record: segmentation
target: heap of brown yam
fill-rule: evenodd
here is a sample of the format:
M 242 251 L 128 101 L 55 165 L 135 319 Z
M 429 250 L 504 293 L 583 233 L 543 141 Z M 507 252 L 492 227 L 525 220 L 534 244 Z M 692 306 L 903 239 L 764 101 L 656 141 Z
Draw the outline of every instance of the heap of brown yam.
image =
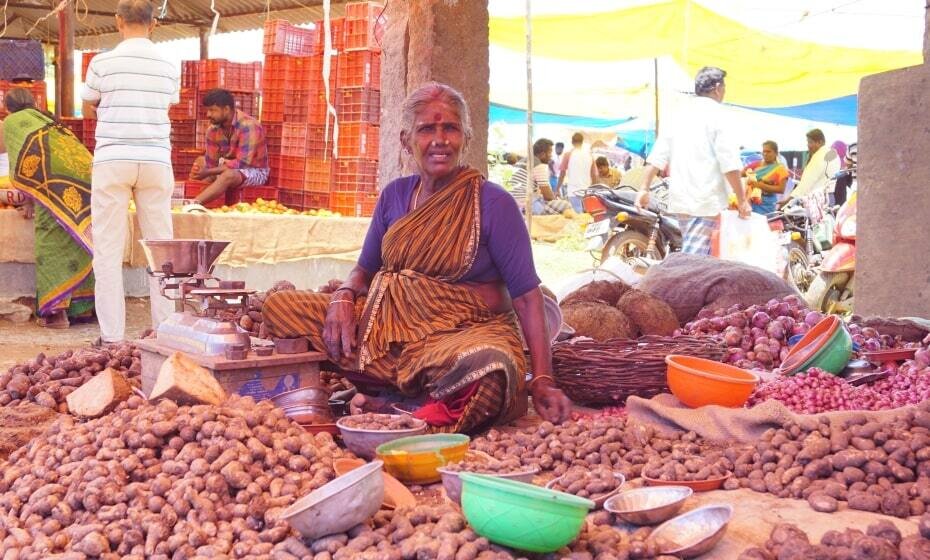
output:
M 594 281 L 567 295 L 560 304 L 564 322 L 574 328 L 577 336 L 586 336 L 598 341 L 602 341 L 614 338 L 632 339 L 644 335 L 670 336 L 679 326 L 677 318 L 670 306 L 661 300 L 647 293 L 637 290 L 622 282 L 616 281 Z

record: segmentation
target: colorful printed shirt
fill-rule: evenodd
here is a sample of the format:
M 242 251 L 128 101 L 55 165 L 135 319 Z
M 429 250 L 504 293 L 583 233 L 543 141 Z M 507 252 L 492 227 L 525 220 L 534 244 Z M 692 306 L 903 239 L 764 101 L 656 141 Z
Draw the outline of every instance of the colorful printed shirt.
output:
M 223 158 L 225 166 L 232 169 L 246 168 L 269 169 L 267 148 L 264 131 L 259 121 L 237 109 L 229 128 L 212 125 L 208 130 L 206 136 L 206 144 L 205 163 L 207 167 L 215 167 L 219 165 L 219 159 Z

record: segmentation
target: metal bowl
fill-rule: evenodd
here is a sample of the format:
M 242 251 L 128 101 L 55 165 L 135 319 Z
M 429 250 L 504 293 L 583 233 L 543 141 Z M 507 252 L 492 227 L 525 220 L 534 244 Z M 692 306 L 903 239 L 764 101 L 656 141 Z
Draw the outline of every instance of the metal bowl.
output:
M 193 274 L 199 272 L 205 273 L 210 271 L 216 261 L 231 241 L 225 241 L 194 239 L 155 239 L 141 241 L 148 266 L 152 272 L 157 274 L 180 275 Z
M 326 388 L 312 387 L 305 387 L 294 390 L 283 392 L 273 396 L 270 400 L 276 406 L 284 409 L 296 406 L 308 405 L 313 404 L 323 406 L 327 406 L 330 399 L 330 393 Z
M 656 486 L 639 488 L 625 491 L 608 499 L 604 505 L 604 509 L 614 514 L 625 522 L 637 525 L 653 525 L 663 522 L 677 514 L 687 499 L 693 494 L 693 490 L 687 487 L 677 486 Z
M 284 408 L 285 416 L 294 421 L 302 425 L 307 424 L 332 424 L 335 420 L 329 405 L 309 404 Z
M 660 553 L 683 558 L 692 558 L 708 552 L 722 539 L 733 513 L 733 508 L 728 505 L 709 505 L 685 513 L 665 522 L 654 530 L 649 537 L 649 541 L 655 542 Z
M 461 504 L 462 481 L 459 476 L 460 472 L 473 472 L 471 471 L 453 471 L 443 467 L 437 469 L 441 476 L 443 486 L 447 497 L 457 505 Z M 527 469 L 519 472 L 504 473 L 490 472 L 479 472 L 479 474 L 514 480 L 526 483 L 532 483 L 534 477 L 540 471 L 539 467 L 527 467 Z
M 384 480 L 381 470 L 383 463 L 379 461 L 374 461 L 351 471 L 337 478 L 298 500 L 284 510 L 280 518 L 286 521 L 306 539 L 313 540 L 328 535 L 341 533 L 371 518 L 379 509 L 384 497 Z
M 626 481 L 625 476 L 621 473 L 615 471 L 614 476 L 618 480 L 616 487 L 609 491 L 599 495 L 586 498 L 594 502 L 595 504 L 595 509 L 603 507 L 607 500 L 618 493 Z M 558 477 L 546 483 L 545 488 L 554 490 L 554 485 L 563 477 Z
M 376 449 L 382 444 L 405 437 L 425 434 L 429 425 L 424 421 L 415 418 L 417 427 L 399 430 L 376 430 L 352 428 L 345 425 L 343 421 L 352 416 L 346 416 L 339 419 L 336 423 L 339 428 L 346 447 L 356 455 L 367 460 L 371 460 L 376 457 Z

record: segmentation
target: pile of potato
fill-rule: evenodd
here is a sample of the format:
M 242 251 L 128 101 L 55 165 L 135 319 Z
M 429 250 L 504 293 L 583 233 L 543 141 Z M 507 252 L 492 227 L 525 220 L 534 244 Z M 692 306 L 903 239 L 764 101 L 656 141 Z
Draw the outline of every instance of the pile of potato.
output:
M 469 528 L 463 515 L 450 504 L 433 507 L 420 505 L 412 508 L 402 508 L 394 511 L 382 510 L 374 516 L 372 526 L 364 524 L 354 527 L 347 533 L 331 535 L 308 544 L 296 538 L 284 540 L 273 548 L 273 560 L 294 560 L 306 558 L 316 560 L 400 560 L 405 559 L 470 560 L 501 560 L 515 557 L 506 549 L 492 545 Z
M 386 431 L 395 430 L 404 430 L 417 428 L 423 426 L 423 421 L 408 415 L 394 414 L 364 413 L 356 415 L 344 417 L 341 424 L 344 427 L 353 429 Z
M 490 473 L 497 474 L 508 474 L 524 472 L 524 473 L 532 469 L 522 465 L 518 459 L 512 458 L 501 460 L 493 459 L 482 461 L 473 460 L 466 457 L 466 460 L 447 464 L 444 468 L 449 471 L 454 472 Z
M 128 343 L 101 348 L 90 348 L 74 351 L 70 350 L 56 356 L 48 357 L 42 353 L 38 354 L 35 359 L 11 367 L 4 373 L 0 373 L 0 406 L 14 406 L 22 402 L 29 401 L 63 413 L 68 412 L 65 400 L 68 394 L 89 380 L 97 373 L 109 367 L 125 372 L 126 376 L 134 385 L 138 386 L 141 373 L 140 351 Z
M 334 478 L 333 459 L 345 455 L 328 434 L 310 435 L 266 401 L 257 404 L 249 398 L 232 397 L 222 405 L 179 406 L 169 399 L 152 404 L 135 395 L 109 415 L 82 424 L 69 415 L 61 416 L 44 434 L 12 453 L 0 470 L 0 548 L 13 558 L 49 558 L 60 552 L 80 553 L 89 557 L 134 559 L 184 557 L 268 557 L 276 545 L 292 535 L 292 529 L 278 517 L 287 505 Z M 61 558 L 84 558 L 76 554 Z
M 921 522 L 921 533 L 904 538 L 891 521 L 879 521 L 869 526 L 865 533 L 856 529 L 847 529 L 843 532 L 832 530 L 824 534 L 819 544 L 812 543 L 805 532 L 792 524 L 781 524 L 775 527 L 764 546 L 748 549 L 739 556 L 739 560 L 914 560 L 923 560 L 930 557 L 930 531 L 925 530 L 929 521 L 925 515 Z
M 735 477 L 725 482 L 725 488 L 747 487 L 758 492 L 767 492 L 778 496 L 807 499 L 814 509 L 825 512 L 836 511 L 840 502 L 847 502 L 849 508 L 900 517 L 923 514 L 930 505 L 930 400 L 913 411 L 902 412 L 889 422 L 867 421 L 865 414 L 853 415 L 842 423 L 832 424 L 826 419 L 807 418 L 802 424 L 789 424 L 781 429 L 767 431 L 753 447 L 728 449 L 725 453 L 734 464 Z
M 554 553 L 539 555 L 539 560 L 626 560 L 652 559 L 661 560 L 675 560 L 674 556 L 660 555 L 655 543 L 647 540 L 653 528 L 643 527 L 628 532 L 617 527 L 618 522 L 613 515 L 605 511 L 600 511 L 588 516 L 584 527 L 576 540 Z
M 664 458 L 655 458 L 646 463 L 642 471 L 643 476 L 662 481 L 699 481 L 722 478 L 732 473 L 733 463 L 720 451 L 714 450 L 702 451 L 699 445 L 692 443 L 684 446 L 676 446 L 670 455 Z
M 560 303 L 564 321 L 575 329 L 577 335 L 589 337 L 601 341 L 613 338 L 632 339 L 642 335 L 653 335 L 670 336 L 679 326 L 678 320 L 672 308 L 659 299 L 645 292 L 637 290 L 622 282 L 604 281 L 594 281 L 567 295 Z
M 582 419 L 556 426 L 549 422 L 515 431 L 492 429 L 484 436 L 473 439 L 471 449 L 484 452 L 500 460 L 517 457 L 523 466 L 538 466 L 541 470 L 552 471 L 557 476 L 564 475 L 571 466 L 591 468 L 602 465 L 622 474 L 629 480 L 639 476 L 644 465 L 652 458 L 669 456 L 676 444 L 689 443 L 700 444 L 697 435 L 691 432 L 669 437 L 660 436 L 651 427 L 630 422 L 621 417 L 597 417 Z
M 295 285 L 287 280 L 280 280 L 275 283 L 272 288 L 265 292 L 259 292 L 250 296 L 248 300 L 248 310 L 242 313 L 235 319 L 241 328 L 247 331 L 252 336 L 263 339 L 271 338 L 265 328 L 262 314 L 264 302 L 270 295 L 280 291 L 296 290 Z
M 569 468 L 564 475 L 556 479 L 551 486 L 552 490 L 569 493 L 584 498 L 590 498 L 595 499 L 613 491 L 619 486 L 620 482 L 611 468 L 601 465 L 592 468 L 577 466 Z

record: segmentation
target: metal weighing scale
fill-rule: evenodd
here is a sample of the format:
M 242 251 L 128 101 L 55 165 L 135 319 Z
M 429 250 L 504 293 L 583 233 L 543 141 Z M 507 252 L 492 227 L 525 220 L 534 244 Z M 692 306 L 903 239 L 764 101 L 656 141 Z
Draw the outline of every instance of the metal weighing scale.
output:
M 320 387 L 319 364 L 327 358 L 321 352 L 275 353 L 273 342 L 251 338 L 235 321 L 235 310 L 248 311 L 248 297 L 255 291 L 246 289 L 244 282 L 220 280 L 213 275 L 214 263 L 231 242 L 193 239 L 141 240 L 147 261 L 149 275 L 158 279 L 160 295 L 175 302 L 175 312 L 157 327 L 155 338 L 137 340 L 133 343 L 142 351 L 142 388 L 146 395 L 150 393 L 163 362 L 175 352 L 181 351 L 202 367 L 210 370 L 227 392 L 251 396 L 258 400 L 271 397 L 282 392 L 304 387 Z M 264 355 L 256 354 L 258 348 Z

